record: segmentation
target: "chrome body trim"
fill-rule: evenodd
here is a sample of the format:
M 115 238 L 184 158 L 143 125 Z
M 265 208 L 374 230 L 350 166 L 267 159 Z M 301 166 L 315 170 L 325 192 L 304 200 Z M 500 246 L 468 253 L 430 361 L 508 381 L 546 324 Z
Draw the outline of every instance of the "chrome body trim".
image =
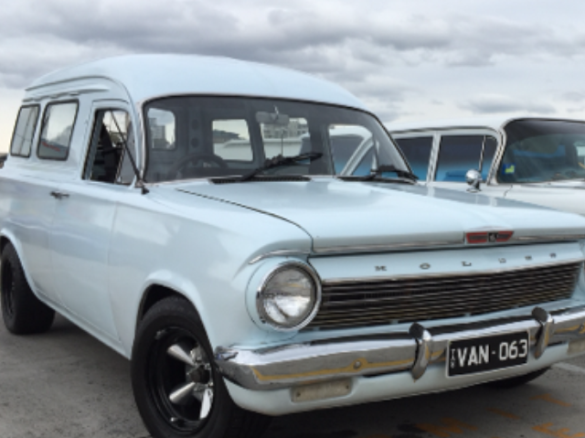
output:
M 575 241 L 585 239 L 585 234 L 581 235 L 560 235 L 538 236 L 525 236 L 513 237 L 509 242 L 522 243 L 545 243 L 567 241 Z
M 463 276 L 468 277 L 472 271 L 462 271 L 450 274 L 442 273 L 427 274 L 423 273 L 397 275 L 390 277 L 371 277 L 328 279 L 323 280 L 322 283 L 324 286 L 329 285 L 341 285 L 345 283 L 353 283 L 358 282 L 363 283 L 370 282 L 374 283 L 391 281 L 397 279 L 401 279 L 446 278 Z M 546 263 L 542 263 L 525 266 L 507 268 L 491 269 L 482 270 L 477 274 L 495 274 L 499 273 L 521 271 L 529 269 L 550 267 L 558 265 L 564 265 L 574 263 L 585 263 L 585 258 L 578 258 Z
M 302 384 L 327 381 L 344 378 L 393 373 L 403 371 L 411 371 L 414 377 L 424 371 L 426 357 L 430 366 L 445 361 L 448 346 L 451 341 L 526 331 L 529 333 L 531 351 L 537 361 L 537 348 L 545 349 L 547 345 L 585 337 L 585 305 L 580 307 L 551 312 L 546 318 L 548 336 L 542 341 L 542 322 L 531 315 L 465 324 L 430 328 L 426 330 L 421 326 L 412 325 L 410 332 L 374 335 L 355 338 L 332 339 L 298 344 L 292 344 L 254 350 L 235 347 L 216 349 L 215 360 L 223 376 L 240 386 L 253 390 L 266 390 L 291 387 Z
M 351 246 L 329 247 L 314 250 L 314 255 L 337 255 L 357 253 L 364 253 L 381 252 L 401 250 L 412 250 L 427 249 L 445 247 L 453 247 L 465 245 L 464 236 L 462 235 L 461 240 L 453 241 L 445 241 L 441 242 L 437 241 L 433 242 L 408 242 L 391 244 L 359 246 Z
M 247 263 L 251 265 L 257 263 L 262 260 L 269 258 L 276 257 L 297 257 L 306 258 L 312 253 L 308 251 L 290 250 L 277 250 L 273 251 L 267 253 L 261 254 L 251 259 L 251 260 Z
M 302 329 L 308 325 L 314 318 L 320 309 L 322 297 L 322 293 L 321 280 L 313 268 L 307 264 L 299 261 L 286 261 L 276 265 L 269 273 L 265 275 L 258 288 L 256 294 L 256 310 L 262 323 L 269 324 L 274 330 L 284 332 L 297 331 Z M 304 272 L 311 278 L 315 288 L 315 298 L 312 310 L 302 322 L 292 327 L 283 327 L 271 322 L 265 312 L 262 300 L 262 292 L 272 277 L 278 272 L 288 267 L 295 268 Z
M 416 360 L 411 371 L 412 377 L 416 380 L 423 376 L 430 362 L 431 356 L 431 350 L 432 336 L 429 331 L 425 329 L 422 325 L 416 323 L 411 326 L 409 331 L 410 335 L 416 340 L 417 346 Z
M 268 258 L 277 257 L 311 257 L 324 256 L 345 255 L 369 253 L 397 252 L 402 251 L 422 250 L 440 248 L 458 248 L 469 245 L 465 243 L 465 234 L 460 241 L 432 242 L 424 242 L 400 243 L 389 245 L 352 246 L 338 247 L 330 247 L 312 251 L 288 250 L 278 250 L 272 251 L 255 256 L 248 263 L 251 265 Z M 585 240 L 585 234 L 583 235 L 562 235 L 540 236 L 529 236 L 513 237 L 507 242 L 494 244 L 490 243 L 482 244 L 482 247 L 529 244 L 575 241 L 580 240 Z
M 540 358 L 549 344 L 553 334 L 553 330 L 554 320 L 551 314 L 545 310 L 537 306 L 532 313 L 533 317 L 540 323 L 541 329 L 538 335 L 537 341 L 535 346 L 534 355 L 536 359 Z

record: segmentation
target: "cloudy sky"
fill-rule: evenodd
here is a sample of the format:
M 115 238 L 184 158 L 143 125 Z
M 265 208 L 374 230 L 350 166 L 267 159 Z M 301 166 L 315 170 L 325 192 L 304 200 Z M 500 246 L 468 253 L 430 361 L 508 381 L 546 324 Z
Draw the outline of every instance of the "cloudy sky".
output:
M 20 0 L 2 2 L 0 16 L 0 150 L 7 150 L 23 90 L 35 77 L 64 66 L 97 58 L 127 53 L 161 52 L 192 53 L 225 56 L 262 62 L 298 69 L 338 82 L 360 98 L 386 122 L 518 113 L 585 118 L 585 2 L 578 0 L 474 0 L 429 0 L 425 1 L 367 0 L 163 0 Z

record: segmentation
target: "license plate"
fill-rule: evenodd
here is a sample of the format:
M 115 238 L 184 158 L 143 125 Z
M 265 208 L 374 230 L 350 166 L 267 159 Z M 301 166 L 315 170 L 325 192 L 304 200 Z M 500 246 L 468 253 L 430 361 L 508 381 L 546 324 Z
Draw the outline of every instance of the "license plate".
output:
M 529 337 L 527 331 L 509 334 L 481 337 L 449 342 L 447 361 L 447 376 L 451 377 L 481 373 L 521 365 L 527 363 L 529 348 Z

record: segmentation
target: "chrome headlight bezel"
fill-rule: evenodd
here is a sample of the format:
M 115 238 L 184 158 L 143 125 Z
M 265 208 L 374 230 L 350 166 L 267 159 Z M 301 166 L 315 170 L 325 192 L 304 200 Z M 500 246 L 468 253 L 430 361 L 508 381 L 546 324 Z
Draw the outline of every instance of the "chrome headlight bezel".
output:
M 279 264 L 272 268 L 269 273 L 265 275 L 257 290 L 256 297 L 256 309 L 261 322 L 268 325 L 273 329 L 277 331 L 286 332 L 299 331 L 308 325 L 314 318 L 319 310 L 321 304 L 322 296 L 321 280 L 312 267 L 305 263 L 294 261 L 287 261 Z M 264 303 L 264 297 L 263 293 L 269 283 L 275 275 L 290 268 L 300 271 L 306 275 L 313 285 L 314 291 L 314 298 L 311 311 L 298 324 L 288 327 L 273 321 L 267 313 Z

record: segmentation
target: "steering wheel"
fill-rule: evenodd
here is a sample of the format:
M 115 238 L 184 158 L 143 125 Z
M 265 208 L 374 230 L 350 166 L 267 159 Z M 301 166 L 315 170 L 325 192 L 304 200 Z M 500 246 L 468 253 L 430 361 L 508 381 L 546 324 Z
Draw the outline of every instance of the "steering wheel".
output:
M 191 153 L 181 159 L 172 166 L 167 173 L 169 179 L 173 179 L 177 177 L 185 167 L 190 164 L 197 168 L 220 168 L 224 169 L 229 167 L 228 166 L 224 159 L 214 154 L 209 153 L 205 154 L 197 153 Z

